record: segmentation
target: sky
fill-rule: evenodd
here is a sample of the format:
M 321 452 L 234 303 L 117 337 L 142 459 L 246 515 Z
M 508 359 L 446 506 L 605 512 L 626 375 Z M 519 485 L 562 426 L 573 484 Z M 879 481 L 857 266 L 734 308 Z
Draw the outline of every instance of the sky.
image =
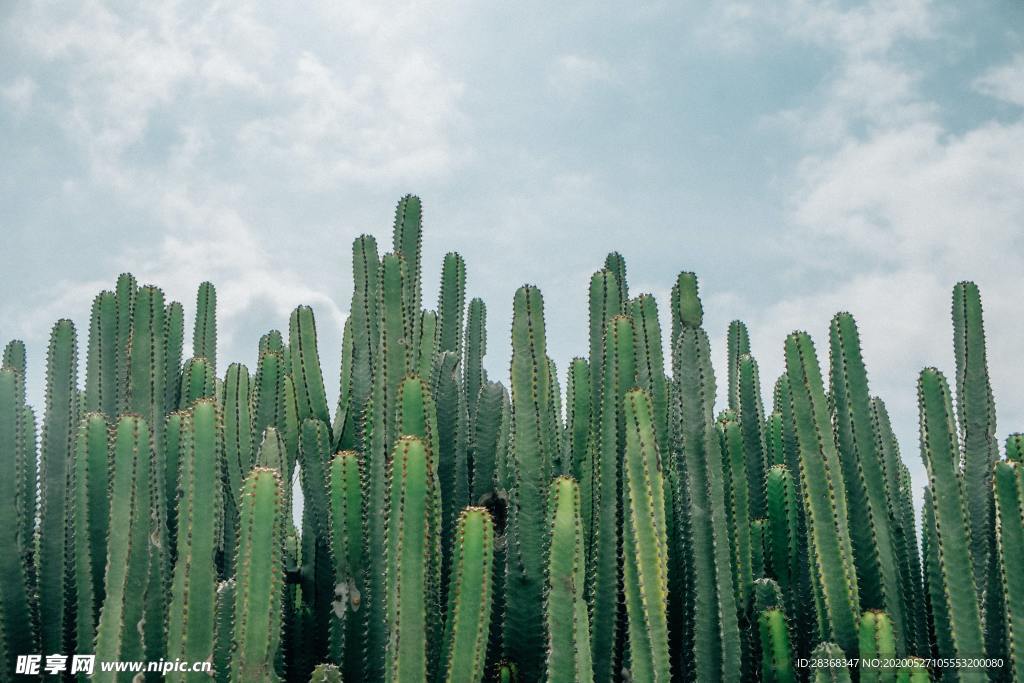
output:
M 985 4 L 900 0 L 859 3 L 796 0 L 695 2 L 309 2 L 301 12 L 264 2 L 12 2 L 0 3 L 0 340 L 19 337 L 28 343 L 30 398 L 41 406 L 46 342 L 53 321 L 70 316 L 84 341 L 91 298 L 126 270 L 184 303 L 190 327 L 198 283 L 211 279 L 219 288 L 219 368 L 236 359 L 254 369 L 258 336 L 272 327 L 286 330 L 288 313 L 301 302 L 314 306 L 328 396 L 336 396 L 341 330 L 351 296 L 351 242 L 368 232 L 388 251 L 395 202 L 410 191 L 424 199 L 424 301 L 434 304 L 443 254 L 456 250 L 467 259 L 468 293 L 488 303 L 488 367 L 492 380 L 507 378 L 512 295 L 526 281 L 544 292 L 549 351 L 562 374 L 572 357 L 587 353 L 587 283 L 612 249 L 625 256 L 631 293 L 655 293 L 665 319 L 669 289 L 681 269 L 698 272 L 720 386 L 725 380 L 725 330 L 736 317 L 748 323 L 766 397 L 783 366 L 782 341 L 794 328 L 810 331 L 827 365 L 827 328 L 833 313 L 848 309 L 858 320 L 871 390 L 885 398 L 917 486 L 926 481 L 918 450 L 915 382 L 921 367 L 935 365 L 953 377 L 951 289 L 958 280 L 973 279 L 981 288 L 1000 437 L 1024 428 L 1024 317 L 1019 310 L 1024 278 L 1024 2 L 1003 0 Z

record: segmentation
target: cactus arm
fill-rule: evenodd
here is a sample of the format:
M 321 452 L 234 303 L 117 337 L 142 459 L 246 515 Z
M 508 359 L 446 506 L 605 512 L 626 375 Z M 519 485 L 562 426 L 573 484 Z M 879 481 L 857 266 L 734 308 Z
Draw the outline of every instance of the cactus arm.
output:
M 749 333 L 746 324 L 740 320 L 734 320 L 729 323 L 727 334 L 727 392 L 729 409 L 739 414 L 741 410 L 740 389 L 740 365 L 741 357 L 751 353 Z
M 2 609 L 0 616 L 0 634 L 5 635 L 6 654 L 3 660 L 4 670 L 9 673 L 14 670 L 13 663 L 8 656 L 37 652 L 35 637 L 32 627 L 32 609 L 28 582 L 27 549 L 31 547 L 31 538 L 25 536 L 25 529 L 18 522 L 25 500 L 18 490 L 25 478 L 22 469 L 29 465 L 17 457 L 23 436 L 22 373 L 9 364 L 0 369 L 0 466 L 0 517 L 6 521 L 0 528 L 0 546 L 6 550 L 0 555 L 0 602 Z M 93 617 L 91 608 L 88 617 Z
M 211 399 L 202 399 L 195 403 L 188 418 L 183 421 L 183 447 L 177 487 L 181 492 L 177 508 L 176 543 L 177 550 L 168 605 L 167 638 L 167 657 L 183 660 L 204 661 L 214 656 L 217 580 L 215 555 L 220 545 L 223 521 L 222 471 L 224 456 L 223 422 L 217 405 Z M 199 681 L 208 675 L 173 672 L 168 678 L 178 681 Z
M 469 303 L 468 307 L 464 346 L 463 372 L 464 376 L 464 389 L 468 402 L 468 411 L 471 422 L 475 419 L 481 388 L 487 380 L 485 371 L 483 367 L 483 358 L 486 353 L 486 307 L 484 301 L 479 298 L 472 298 Z
M 422 244 L 422 204 L 420 198 L 413 195 L 405 195 L 398 203 L 395 214 L 392 251 L 403 258 L 406 265 L 407 280 L 403 286 L 403 298 L 406 318 L 410 320 L 420 311 L 422 303 L 421 278 Z M 409 338 L 418 338 L 418 334 L 413 334 Z M 411 326 L 412 332 L 416 333 L 415 326 Z
M 235 598 L 235 582 L 234 578 L 219 582 L 217 587 L 215 613 L 215 628 L 213 658 L 213 671 L 215 680 L 219 683 L 226 683 L 230 680 L 232 636 Z
M 1024 564 L 1024 506 L 1021 501 L 1024 484 L 1021 462 L 1011 460 L 996 462 L 994 474 L 997 549 L 1002 591 L 1004 598 L 1004 617 L 1007 639 L 1008 668 L 1012 671 L 1015 681 L 1024 678 L 1024 598 L 1024 574 L 1019 570 Z
M 755 359 L 747 353 L 738 358 L 738 415 L 746 463 L 746 476 L 749 488 L 750 514 L 754 517 L 763 517 L 765 513 L 765 498 L 764 483 L 767 464 L 764 428 L 765 424 L 764 409 L 762 404 L 758 365 Z
M 43 427 L 40 468 L 40 516 L 36 555 L 37 583 L 41 647 L 44 652 L 62 652 L 64 643 L 65 577 L 66 548 L 67 502 L 67 486 L 77 418 L 77 394 L 75 383 L 77 373 L 75 328 L 71 320 L 57 321 L 53 327 L 47 359 L 47 379 L 46 408 Z
M 796 332 L 787 337 L 785 349 L 793 416 L 795 420 L 808 540 L 808 551 L 812 559 L 811 576 L 820 608 L 819 631 L 822 637 L 835 639 L 836 643 L 851 655 L 856 653 L 856 622 L 859 615 L 859 596 L 851 543 L 848 535 L 845 493 L 818 363 L 810 337 L 806 333 Z
M 509 455 L 510 469 L 515 479 L 510 495 L 510 546 L 508 550 L 507 603 L 504 638 L 507 655 L 516 662 L 527 679 L 538 679 L 543 663 L 543 630 L 536 627 L 543 615 L 543 540 L 545 536 L 545 499 L 552 469 L 553 442 L 556 436 L 544 428 L 549 418 L 549 383 L 544 324 L 543 302 L 539 288 L 526 285 L 517 290 L 513 306 L 511 384 L 512 429 Z
M 200 284 L 197 291 L 196 306 L 196 315 L 193 334 L 193 357 L 201 357 L 207 359 L 216 376 L 216 357 L 217 345 L 216 312 L 217 300 L 215 287 L 211 282 L 205 281 Z
M 223 573 L 230 576 L 235 572 L 232 565 L 238 530 L 238 498 L 240 494 L 242 481 L 253 465 L 254 456 L 252 415 L 250 407 L 250 378 L 246 366 L 234 362 L 228 368 L 224 384 L 223 416 L 224 428 L 224 534 Z
M 481 387 L 476 413 L 472 419 L 473 465 L 471 501 L 475 504 L 481 504 L 484 497 L 496 490 L 496 462 L 500 436 L 501 421 L 505 390 L 499 382 L 488 382 Z
M 626 266 L 623 256 L 618 252 L 610 252 L 607 256 L 603 267 L 615 275 L 615 282 L 618 288 L 619 294 L 618 299 L 624 305 L 629 300 Z
M 893 660 L 897 655 L 897 640 L 892 621 L 886 613 L 878 610 L 867 610 L 861 614 L 858 642 L 859 655 L 865 665 L 860 668 L 860 683 L 894 683 L 897 669 L 883 665 L 873 666 L 873 660 Z
M 378 276 L 379 259 L 376 240 L 371 235 L 361 235 L 354 240 L 352 249 L 353 269 L 353 291 L 349 317 L 352 333 L 352 367 L 349 394 L 349 401 L 356 416 L 357 429 L 361 429 L 361 417 L 366 403 L 371 396 L 374 377 L 374 365 L 378 351 Z
M 462 358 L 462 341 L 465 306 L 465 288 L 466 272 L 464 259 L 458 253 L 450 252 L 444 256 L 442 268 L 440 292 L 438 298 L 438 351 L 442 353 L 446 351 L 454 352 L 458 358 Z
M 129 345 L 130 343 L 135 301 L 138 289 L 138 285 L 134 276 L 129 273 L 122 273 L 117 280 L 115 291 L 116 304 L 115 357 L 115 384 L 116 394 L 115 403 L 116 407 L 111 417 L 126 411 L 128 406 Z
M 91 412 L 101 411 L 112 417 L 116 413 L 116 385 L 117 379 L 115 366 L 116 360 L 116 327 L 117 323 L 116 298 L 112 291 L 102 291 L 94 298 L 91 311 L 88 346 L 86 362 L 85 399 L 85 410 Z M 5 365 L 10 365 L 5 359 Z
M 164 320 L 165 325 L 163 334 L 164 356 L 164 398 L 162 411 L 164 415 L 176 409 L 179 404 L 179 396 L 180 386 L 176 379 L 181 375 L 184 338 L 184 312 L 181 302 L 173 301 L 166 305 Z
M 762 656 L 761 673 L 761 680 L 765 683 L 796 683 L 797 679 L 793 658 L 788 626 L 785 615 L 777 606 L 758 612 L 758 626 Z
M 982 305 L 978 287 L 972 282 L 963 281 L 954 286 L 952 301 L 952 311 L 956 368 L 956 418 L 960 429 L 961 459 L 970 530 L 971 555 L 978 597 L 983 599 L 988 576 L 988 560 L 991 544 L 991 516 L 992 466 L 999 456 L 995 438 L 996 418 L 987 363 Z
M 69 550 L 72 555 L 76 604 L 75 644 L 90 646 L 94 643 L 96 622 L 103 599 L 103 580 L 106 558 L 109 468 L 108 426 L 103 413 L 88 413 L 83 417 L 78 430 L 71 483 L 73 500 L 71 537 L 69 541 Z
M 603 386 L 604 375 L 602 366 L 604 337 L 609 320 L 622 312 L 624 304 L 620 297 L 620 292 L 615 274 L 606 269 L 594 273 L 591 278 L 589 288 L 589 339 L 592 400 L 591 404 L 595 412 L 594 418 L 596 423 L 598 408 L 601 404 L 601 393 Z
M 443 643 L 446 661 L 446 680 L 450 683 L 476 683 L 483 678 L 491 612 L 491 584 L 493 556 L 494 530 L 490 514 L 483 508 L 467 507 L 461 512 L 453 550 L 452 577 Z
M 297 411 L 299 421 L 312 417 L 320 420 L 326 425 L 331 425 L 330 418 L 317 346 L 316 328 L 312 309 L 307 306 L 299 306 L 291 314 L 289 325 L 289 345 L 291 369 L 291 376 L 295 385 Z
M 214 398 L 216 391 L 216 384 L 212 366 L 205 358 L 193 357 L 185 362 L 181 375 L 178 408 L 182 410 L 188 409 L 195 401 L 201 398 Z
M 346 676 L 352 680 L 361 680 L 363 651 L 357 647 L 363 638 L 365 625 L 365 610 L 360 610 L 364 585 L 363 505 L 361 464 L 358 453 L 344 450 L 332 458 L 328 473 L 329 522 L 331 547 L 335 570 L 335 601 L 332 622 L 332 657 L 341 663 Z
M 937 369 L 927 368 L 921 372 L 918 383 L 918 396 L 920 411 L 921 448 L 931 487 L 937 559 L 941 582 L 939 586 L 949 619 L 949 631 L 956 656 L 969 657 L 985 651 L 978 597 L 971 579 L 973 575 L 972 548 L 967 504 L 964 498 L 964 483 L 958 475 L 958 450 L 953 411 L 946 380 Z
M 660 456 L 656 442 L 653 409 L 649 395 L 641 389 L 627 391 L 624 402 L 625 446 L 623 489 L 624 582 L 628 615 L 631 670 L 637 680 L 670 681 L 670 674 L 667 614 L 668 588 L 668 552 L 664 505 L 664 486 Z
M 747 464 L 741 427 L 730 410 L 724 414 L 725 419 L 719 418 L 718 426 L 724 465 L 727 474 L 726 489 L 727 515 L 731 526 L 730 545 L 732 551 L 736 601 L 741 612 L 745 612 L 749 604 L 750 593 L 755 575 L 752 568 L 751 520 Z
M 97 627 L 95 654 L 97 660 L 145 659 L 143 634 L 139 626 L 144 617 L 145 595 L 151 557 L 149 550 L 153 505 L 150 480 L 152 461 L 149 430 L 144 420 L 138 416 L 124 415 L 119 418 L 115 429 L 111 478 L 109 524 L 104 599 Z M 94 681 L 129 680 L 123 674 L 120 678 L 115 672 L 96 672 Z
M 256 466 L 246 477 L 241 498 L 239 543 L 235 565 L 237 569 L 233 637 L 233 651 L 231 680 L 240 683 L 255 681 L 273 682 L 278 680 L 274 666 L 281 635 L 281 606 L 283 575 L 283 555 L 285 518 L 284 493 L 279 471 Z

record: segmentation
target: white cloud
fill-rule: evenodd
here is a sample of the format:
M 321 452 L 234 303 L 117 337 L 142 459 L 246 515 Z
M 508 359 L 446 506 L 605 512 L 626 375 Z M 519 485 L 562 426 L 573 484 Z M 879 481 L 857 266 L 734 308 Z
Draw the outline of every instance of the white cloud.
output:
M 549 86 L 557 92 L 572 95 L 578 95 L 587 89 L 596 85 L 612 83 L 617 82 L 618 77 L 613 67 L 604 60 L 594 57 L 576 54 L 565 54 L 556 58 L 549 69 L 548 78 Z
M 1024 54 L 1018 54 L 1011 62 L 991 69 L 978 78 L 974 83 L 975 88 L 980 92 L 991 97 L 1013 104 L 1024 107 Z
M 27 76 L 21 76 L 8 84 L 0 88 L 0 93 L 10 104 L 17 113 L 24 114 L 30 107 L 38 87 L 34 79 Z

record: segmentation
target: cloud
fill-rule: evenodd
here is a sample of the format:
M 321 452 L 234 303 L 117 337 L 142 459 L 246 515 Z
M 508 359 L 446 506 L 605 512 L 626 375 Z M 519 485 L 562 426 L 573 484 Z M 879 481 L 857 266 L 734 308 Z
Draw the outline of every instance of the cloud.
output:
M 548 85 L 557 92 L 572 95 L 578 95 L 587 89 L 596 85 L 613 83 L 617 82 L 617 75 L 613 67 L 605 61 L 598 58 L 576 54 L 564 54 L 557 57 L 549 68 L 548 77 Z
M 25 114 L 32 104 L 33 99 L 38 87 L 34 79 L 27 76 L 21 76 L 8 84 L 0 88 L 0 94 L 13 108 L 18 114 Z
M 1018 54 L 1012 61 L 989 70 L 975 80 L 974 87 L 980 92 L 988 96 L 1019 106 L 1024 107 L 1024 54 Z

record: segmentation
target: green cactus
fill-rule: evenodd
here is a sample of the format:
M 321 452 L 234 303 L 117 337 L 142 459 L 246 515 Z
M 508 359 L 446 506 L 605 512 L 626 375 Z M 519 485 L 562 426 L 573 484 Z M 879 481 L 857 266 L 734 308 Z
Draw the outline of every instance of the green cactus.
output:
M 300 465 L 300 481 L 303 494 L 302 529 L 302 556 L 301 583 L 303 607 L 308 613 L 307 633 L 304 639 L 304 649 L 312 663 L 327 658 L 330 635 L 331 612 L 335 593 L 335 569 L 330 547 L 330 510 L 329 493 L 326 483 L 331 451 L 331 438 L 326 424 L 315 418 L 307 418 L 302 425 L 299 451 Z
M 847 507 L 844 487 L 819 367 L 812 342 L 806 333 L 794 332 L 787 337 L 785 347 L 786 365 L 799 452 L 800 477 L 803 483 L 803 498 L 811 566 L 811 577 L 818 610 L 818 631 L 821 638 L 832 639 L 851 656 L 856 654 L 857 622 L 859 615 L 859 599 L 857 578 L 847 524 Z
M 363 637 L 365 610 L 360 610 L 364 588 L 364 569 L 366 565 L 363 542 L 363 504 L 361 462 L 357 452 L 343 451 L 335 455 L 330 461 L 327 480 L 328 490 L 330 543 L 335 572 L 333 615 L 331 622 L 332 659 L 339 662 L 349 680 L 360 680 L 364 653 L 356 647 Z
M 285 517 L 284 494 L 280 474 L 275 468 L 255 467 L 243 482 L 240 510 L 240 533 L 235 565 L 237 569 L 234 607 L 231 680 L 240 683 L 255 681 L 273 682 L 279 680 L 274 665 L 281 637 L 282 620 L 281 607 L 284 563 L 283 556 Z
M 752 565 L 751 519 L 745 452 L 741 428 L 733 411 L 725 411 L 718 417 L 717 424 L 725 474 L 726 513 L 730 529 L 729 539 L 731 551 L 736 603 L 741 612 L 746 612 L 755 574 Z
M 401 257 L 405 264 L 406 279 L 403 285 L 403 298 L 406 319 L 412 322 L 420 310 L 422 303 L 421 277 L 422 231 L 422 206 L 420 198 L 413 195 L 406 195 L 397 203 L 393 231 L 393 253 Z M 414 324 L 410 324 L 412 334 L 408 337 L 414 339 L 419 337 Z
M 898 644 L 893 622 L 885 612 L 870 609 L 863 612 L 860 618 L 858 644 L 860 658 L 864 665 L 860 667 L 860 682 L 867 683 L 893 682 L 896 678 L 896 668 L 885 664 L 886 660 L 893 661 L 897 655 Z
M 559 476 L 552 481 L 548 500 L 551 534 L 548 553 L 545 621 L 547 642 L 546 680 L 552 683 L 583 681 L 594 681 L 590 644 L 589 614 L 583 594 L 585 579 L 584 537 L 580 514 L 581 496 L 579 486 L 570 476 Z
M 617 252 L 611 252 L 606 257 L 604 268 L 614 274 L 619 292 L 619 299 L 624 305 L 629 300 L 625 261 L 622 255 Z
M 77 370 L 76 333 L 72 321 L 64 319 L 57 322 L 52 330 L 47 358 L 47 373 L 46 408 L 43 425 L 39 479 L 39 521 L 35 560 L 40 630 L 40 645 L 44 653 L 64 652 L 65 614 L 66 532 L 68 514 L 67 487 L 77 422 L 77 391 L 75 386 Z
M 116 304 L 115 371 L 116 409 L 113 415 L 118 415 L 128 409 L 128 403 L 129 347 L 131 339 L 132 323 L 135 301 L 138 289 L 138 282 L 131 273 L 122 273 L 117 280 L 115 291 Z
M 1021 680 L 1024 676 L 1024 644 L 1020 643 L 1024 635 L 1024 576 L 1019 569 L 1024 558 L 1024 506 L 1022 502 L 1022 492 L 1024 485 L 1020 461 L 1007 460 L 995 463 L 994 480 L 998 568 L 1000 572 L 1001 588 L 1004 598 L 1004 615 L 1000 615 L 1004 621 L 1007 640 L 1008 667 L 1012 672 L 1014 680 Z M 1008 454 L 1014 449 L 1011 435 L 1006 449 Z M 995 615 L 987 615 L 987 619 L 1000 618 Z
M 222 484 L 224 453 L 224 427 L 218 407 L 210 398 L 197 400 L 182 425 L 182 447 L 178 479 L 179 496 L 177 514 L 176 562 L 174 566 L 167 620 L 167 656 L 182 660 L 203 661 L 212 658 L 214 653 L 217 581 L 216 554 L 221 544 L 223 520 Z M 171 672 L 171 680 L 196 681 L 209 677 L 204 673 L 187 673 Z
M 448 574 L 449 551 L 453 539 L 459 510 L 469 504 L 469 470 L 467 458 L 467 441 L 468 421 L 467 408 L 461 386 L 458 367 L 460 357 L 453 351 L 442 351 L 436 359 L 431 385 L 431 392 L 436 402 L 436 422 L 433 428 L 433 441 L 429 444 L 436 463 L 442 506 L 441 542 L 445 552 L 442 580 L 446 585 Z M 419 435 L 419 432 L 403 430 L 403 434 Z
M 835 409 L 836 434 L 847 495 L 850 535 L 853 547 L 862 609 L 875 609 L 887 612 L 894 632 L 897 654 L 906 653 L 903 603 L 901 599 L 900 578 L 890 524 L 890 507 L 886 496 L 887 484 L 885 467 L 877 447 L 866 372 L 860 349 L 859 336 L 853 316 L 842 311 L 832 318 L 830 330 L 830 366 L 831 394 Z
M 445 680 L 451 683 L 475 683 L 483 677 L 490 624 L 494 537 L 494 529 L 490 514 L 485 508 L 467 507 L 460 513 L 453 551 L 451 586 L 448 593 L 448 606 L 443 641 Z
M 145 617 L 145 593 L 150 574 L 150 538 L 157 501 L 153 501 L 151 476 L 154 458 L 151 450 L 149 429 L 142 417 L 124 414 L 118 420 L 114 434 L 110 490 L 110 502 L 104 599 L 97 626 L 95 654 L 99 661 L 145 659 L 144 634 L 140 626 Z M 100 681 L 131 681 L 131 673 L 104 672 L 97 670 L 93 679 Z
M 89 339 L 86 360 L 85 396 L 84 409 L 88 412 L 102 412 L 109 416 L 117 415 L 117 378 L 115 365 L 117 361 L 116 335 L 117 323 L 117 302 L 114 292 L 106 290 L 99 293 L 93 300 L 90 319 Z M 9 365 L 5 356 L 5 365 Z
M 372 392 L 375 357 L 378 349 L 378 273 L 379 259 L 376 240 L 371 235 L 361 235 L 354 240 L 352 248 L 353 286 L 349 317 L 345 328 L 351 330 L 351 374 L 342 373 L 342 391 L 347 393 L 354 426 L 357 432 L 346 446 L 351 448 L 361 437 L 363 412 Z
M 597 481 L 593 488 L 594 500 L 592 507 L 593 518 L 588 571 L 591 583 L 588 595 L 592 612 L 592 647 L 595 679 L 602 680 L 610 678 L 621 652 L 617 652 L 616 644 L 625 634 L 618 633 L 620 614 L 619 580 L 620 516 L 620 470 L 625 448 L 624 401 L 626 390 L 635 386 L 636 379 L 633 324 L 631 317 L 616 315 L 609 319 L 601 365 L 603 372 L 600 409 L 596 435 L 598 460 L 594 469 Z
M 487 381 L 487 374 L 483 366 L 483 358 L 486 353 L 486 307 L 484 301 L 479 298 L 474 298 L 469 301 L 464 344 L 464 358 L 462 363 L 463 373 L 464 392 L 467 398 L 469 418 L 471 422 L 475 419 L 481 388 Z
M 250 401 L 250 378 L 246 366 L 233 362 L 228 368 L 224 383 L 223 417 L 224 429 L 224 473 L 225 477 L 224 514 L 224 537 L 222 557 L 222 573 L 229 576 L 233 574 L 233 550 L 237 542 L 238 524 L 238 502 L 242 481 L 253 465 L 254 455 L 252 415 Z
M 232 647 L 232 638 L 235 596 L 236 595 L 234 578 L 219 582 L 217 589 L 215 611 L 215 627 L 213 661 L 213 673 L 217 683 L 226 683 L 230 682 Z
M 499 382 L 487 382 L 480 389 L 476 412 L 472 419 L 472 467 L 471 503 L 478 505 L 483 503 L 485 496 L 492 495 L 496 488 L 495 476 L 496 458 L 501 436 L 501 419 L 504 405 L 508 399 L 504 388 Z
M 785 603 L 783 592 L 778 583 L 773 579 L 762 577 L 754 581 L 752 595 L 752 606 L 755 614 L 759 614 L 765 610 L 778 607 L 783 608 Z
M 655 437 L 654 413 L 650 397 L 642 388 L 627 391 L 624 398 L 625 450 L 623 485 L 623 579 L 629 628 L 629 646 L 631 673 L 636 680 L 670 681 L 670 674 L 667 614 L 668 594 L 668 552 L 664 505 L 664 484 L 661 467 L 661 460 Z
M 0 516 L 5 522 L 0 528 L 0 543 L 5 550 L 0 556 L 0 633 L 6 644 L 6 655 L 2 661 L 6 673 L 15 670 L 9 657 L 37 651 L 32 615 L 33 607 L 29 584 L 28 549 L 32 547 L 32 539 L 25 536 L 25 529 L 18 522 L 26 501 L 22 486 L 25 468 L 30 466 L 35 469 L 34 461 L 31 465 L 22 459 L 23 419 L 23 397 L 22 372 L 16 369 L 17 361 L 5 354 L 5 365 L 0 371 Z M 85 558 L 75 558 L 76 562 L 89 561 Z M 91 609 L 88 616 L 93 617 Z
M 923 558 L 925 598 L 927 602 L 929 622 L 929 632 L 931 636 L 930 650 L 936 656 L 946 658 L 955 657 L 955 652 L 950 630 L 948 609 L 943 592 L 943 583 L 939 558 L 938 542 L 936 536 L 934 511 L 930 486 L 925 486 L 923 494 L 922 521 L 922 554 Z
M 180 386 L 176 379 L 181 375 L 184 337 L 184 312 L 181 302 L 173 301 L 166 306 L 164 317 L 165 324 L 163 337 L 164 353 L 164 394 L 163 415 L 169 413 L 176 409 L 179 404 L 179 397 Z
M 96 622 L 104 596 L 103 580 L 105 571 L 109 505 L 108 491 L 110 462 L 108 444 L 108 425 L 103 413 L 86 413 L 82 418 L 77 435 L 70 484 L 72 526 L 69 531 L 68 552 L 72 555 L 71 561 L 74 578 L 73 587 L 76 601 L 75 610 L 75 646 L 90 646 L 94 643 Z
M 291 369 L 291 376 L 295 386 L 297 413 L 299 423 L 309 418 L 315 418 L 330 426 L 330 418 L 317 347 L 316 328 L 312 309 L 307 306 L 299 306 L 291 313 L 289 325 L 289 345 Z
M 310 683 L 342 683 L 343 680 L 341 672 L 337 667 L 331 664 L 319 664 L 313 671 L 310 677 Z
M 797 590 L 799 567 L 801 560 L 798 509 L 800 503 L 797 497 L 793 476 L 785 465 L 777 464 L 769 468 L 766 479 L 768 526 L 767 538 L 768 558 L 767 563 L 771 573 L 786 597 L 786 606 L 788 614 L 797 614 L 796 608 L 799 601 Z
M 197 400 L 203 398 L 215 398 L 216 379 L 211 364 L 204 358 L 194 357 L 185 361 L 182 371 L 180 383 L 178 408 L 185 411 Z
M 511 389 L 512 429 L 510 438 L 509 467 L 515 479 L 510 494 L 509 546 L 507 558 L 506 609 L 504 639 L 506 655 L 516 662 L 525 679 L 538 679 L 543 666 L 543 630 L 536 627 L 543 619 L 544 541 L 546 534 L 545 502 L 552 469 L 552 456 L 557 436 L 549 422 L 551 414 L 548 405 L 550 398 L 542 297 L 538 288 L 528 285 L 517 289 L 513 304 Z
M 678 331 L 674 344 L 673 399 L 677 404 L 674 414 L 680 422 L 676 460 L 680 481 L 685 482 L 692 558 L 692 589 L 695 593 L 692 619 L 693 667 L 698 680 L 738 680 L 740 674 L 741 644 L 730 558 L 725 486 L 722 474 L 723 458 L 712 415 L 715 387 L 708 338 L 702 327 L 702 310 L 696 276 L 691 273 L 681 273 L 673 293 L 673 318 Z
M 417 336 L 413 342 L 411 370 L 424 377 L 431 377 L 438 351 L 438 314 L 432 310 L 421 310 L 415 326 Z
M 434 674 L 429 667 L 428 642 L 438 642 L 429 637 L 435 633 L 437 577 L 433 575 L 437 566 L 439 512 L 436 491 L 431 482 L 435 476 L 427 448 L 419 437 L 403 436 L 397 441 L 390 463 L 390 484 L 385 551 L 387 567 L 386 576 L 386 620 L 389 636 L 386 641 L 385 664 L 385 680 L 389 682 L 427 681 Z
M 438 298 L 438 352 L 450 351 L 455 353 L 457 358 L 462 358 L 463 327 L 465 308 L 465 285 L 466 275 L 464 259 L 458 253 L 450 252 L 445 255 L 442 268 L 440 292 Z
M 958 472 L 959 449 L 950 395 L 944 376 L 935 368 L 927 368 L 921 372 L 918 383 L 918 394 L 922 456 L 927 470 L 931 489 L 931 505 L 934 518 L 934 541 L 939 573 L 937 591 L 945 605 L 954 657 L 973 657 L 985 651 L 979 601 L 972 581 L 973 571 L 971 534 L 965 490 L 969 480 L 965 473 L 963 481 Z M 962 680 L 985 678 L 981 672 L 961 672 Z
M 518 669 L 514 663 L 508 662 L 500 662 L 496 669 L 495 679 L 500 683 L 518 683 L 519 679 Z
M 740 320 L 734 320 L 729 323 L 727 334 L 727 392 L 729 409 L 739 414 L 740 410 L 740 376 L 739 367 L 741 357 L 751 353 L 749 333 L 746 324 Z
M 983 599 L 988 577 L 988 560 L 993 540 L 991 536 L 991 516 L 992 466 L 998 458 L 998 450 L 995 438 L 996 420 L 990 380 L 987 365 L 982 307 L 978 287 L 972 282 L 962 281 L 953 288 L 952 311 L 956 368 L 956 421 L 959 426 L 960 447 L 958 455 L 962 463 L 964 492 L 970 530 L 970 549 L 977 592 L 979 600 Z
M 766 454 L 766 438 L 764 432 L 765 422 L 758 367 L 756 360 L 748 354 L 742 354 L 738 360 L 738 418 L 742 433 L 743 449 L 746 461 L 747 480 L 749 488 L 750 512 L 753 517 L 763 517 L 766 513 L 766 505 L 764 485 L 766 470 L 768 466 Z
M 897 672 L 896 679 L 896 683 L 929 683 L 932 679 L 925 661 L 919 658 L 912 657 L 908 666 L 903 667 Z
M 758 613 L 758 624 L 761 654 L 761 680 L 765 683 L 794 683 L 798 680 L 793 660 L 793 654 L 787 621 L 784 612 L 778 607 L 770 607 Z
M 840 662 L 848 657 L 837 643 L 823 642 L 814 649 L 811 655 L 811 660 L 817 663 L 812 666 L 810 679 L 811 683 L 851 683 L 850 670 Z
M 589 289 L 589 340 L 592 401 L 595 423 L 598 417 L 604 375 L 602 365 L 604 337 L 609 320 L 622 312 L 625 303 L 621 298 L 616 274 L 606 269 L 594 273 L 591 278 Z

